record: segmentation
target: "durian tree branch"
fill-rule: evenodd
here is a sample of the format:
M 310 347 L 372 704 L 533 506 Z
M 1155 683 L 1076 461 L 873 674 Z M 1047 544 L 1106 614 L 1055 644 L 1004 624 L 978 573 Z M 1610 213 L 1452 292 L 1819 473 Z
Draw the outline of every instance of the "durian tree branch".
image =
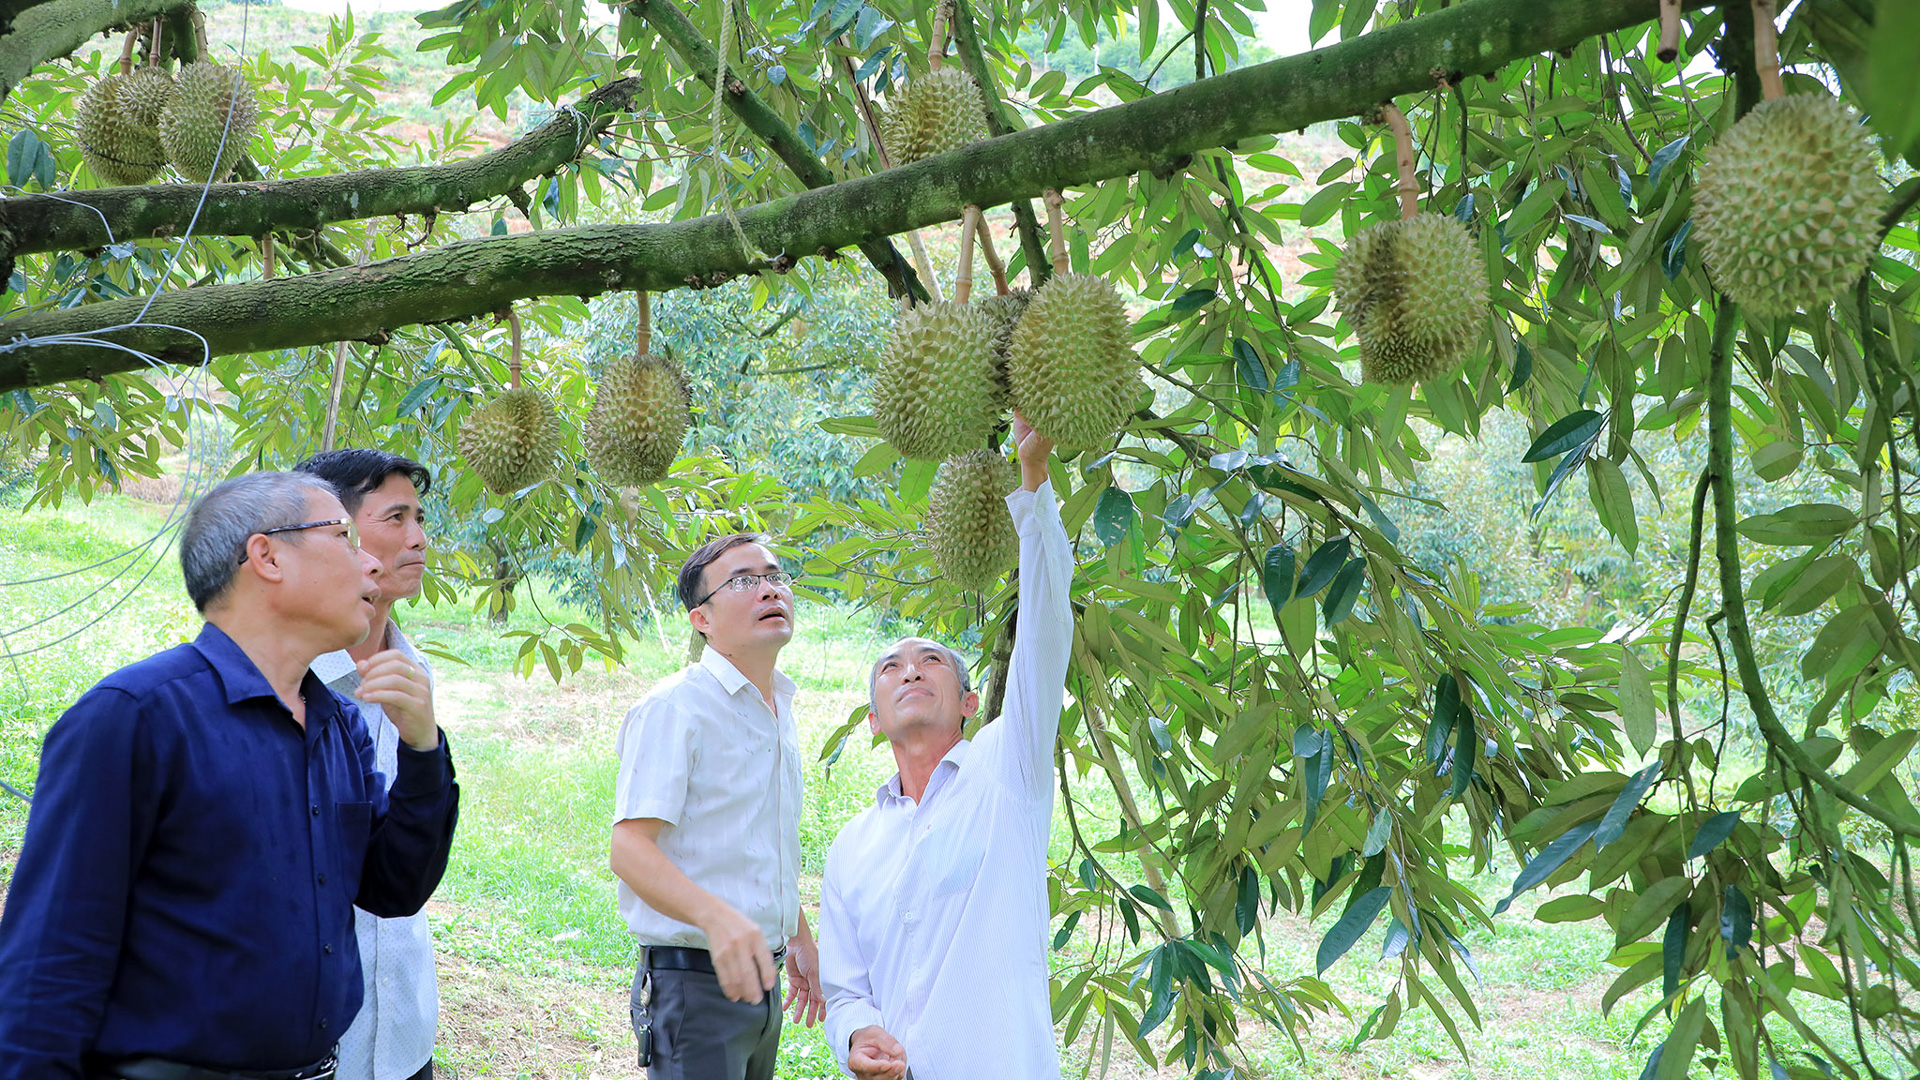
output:
M 27 8 L 16 16 L 9 30 L 0 39 L 0 103 L 38 65 L 70 54 L 99 33 L 126 28 L 192 5 L 189 0 L 54 0 Z
M 833 185 L 837 180 L 816 154 L 805 145 L 795 130 L 753 90 L 731 76 L 723 100 L 744 125 L 782 160 L 801 183 L 812 190 Z M 625 7 L 655 30 L 692 70 L 695 77 L 712 89 L 719 61 L 714 49 L 674 0 L 630 0 Z M 878 234 L 861 238 L 857 245 L 871 264 L 888 281 L 890 295 L 929 298 L 892 242 Z
M 640 80 L 629 77 L 603 87 L 514 143 L 474 158 L 443 165 L 372 169 L 280 180 L 212 185 L 192 229 L 196 235 L 259 236 L 274 230 L 312 230 L 330 223 L 395 215 L 458 212 L 503 195 L 574 160 L 638 94 Z M 0 199 L 0 250 L 11 254 L 100 248 L 112 242 L 183 234 L 201 201 L 200 183 L 117 187 Z
M 967 0 L 953 0 L 954 35 L 963 69 L 974 79 L 980 90 L 985 106 L 987 127 L 991 135 L 998 137 L 1020 129 L 1009 117 L 1009 108 L 1000 96 L 997 85 L 986 62 L 978 34 L 978 28 Z M 1015 220 L 1030 279 L 1036 285 L 1043 283 L 1050 273 L 1044 241 L 1030 199 L 1012 199 L 1010 206 Z
M 775 263 L 748 261 L 726 218 L 717 215 L 666 224 L 603 225 L 462 241 L 413 255 L 302 277 L 188 289 L 155 297 L 146 321 L 194 328 L 216 355 L 274 350 L 348 339 L 382 341 L 395 327 L 476 317 L 529 297 L 718 284 L 738 274 L 781 269 L 799 258 L 958 218 L 966 203 L 989 207 L 1054 188 L 1119 177 L 1179 155 L 1368 111 L 1379 102 L 1432 85 L 1431 68 L 1475 73 L 1654 18 L 1658 0 L 1471 0 L 1329 47 L 1220 75 L 1171 91 L 990 140 L 912 164 L 745 208 L 737 213 L 740 227 Z M 0 325 L 0 392 L 141 368 L 138 356 L 76 341 L 20 339 L 94 333 L 176 364 L 199 364 L 204 354 L 197 338 L 151 325 L 127 328 L 147 299 L 135 297 L 19 316 Z

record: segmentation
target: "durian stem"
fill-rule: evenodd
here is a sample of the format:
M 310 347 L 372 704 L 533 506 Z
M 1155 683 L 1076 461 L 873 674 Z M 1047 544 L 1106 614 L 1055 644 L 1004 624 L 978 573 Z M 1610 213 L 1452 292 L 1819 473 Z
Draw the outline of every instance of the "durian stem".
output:
M 509 363 L 510 388 L 516 390 L 522 388 L 522 350 L 523 344 L 522 325 L 516 309 L 509 306 L 505 313 L 505 317 L 509 325 L 511 338 L 511 347 Z
M 1677 58 L 1682 29 L 1681 18 L 1682 7 L 1680 0 L 1660 0 L 1660 42 L 1656 58 L 1663 62 L 1672 62 Z
M 1780 73 L 1777 33 L 1775 18 L 1776 0 L 1752 0 L 1756 67 L 1762 86 L 1764 100 L 1776 100 L 1786 95 Z
M 165 19 L 161 18 L 155 18 L 150 25 L 148 33 L 148 50 L 145 63 L 148 68 L 159 69 L 164 42 Z
M 963 305 L 969 302 L 972 288 L 975 239 L 980 212 L 979 207 L 969 204 L 963 210 L 960 236 L 959 253 L 954 292 L 954 302 Z
M 942 2 L 936 10 L 932 34 L 929 44 L 927 62 L 930 71 L 939 71 L 943 68 L 947 39 L 947 29 L 950 13 L 948 3 Z
M 636 356 L 644 356 L 650 352 L 651 338 L 650 309 L 649 293 L 644 290 L 636 291 L 637 313 Z
M 262 280 L 272 280 L 275 274 L 276 264 L 276 247 L 274 235 L 271 231 L 263 236 L 260 247 L 262 262 Z
M 192 24 L 194 32 L 194 36 L 199 56 L 202 61 L 211 62 L 211 55 L 204 14 L 197 8 L 192 11 Z
M 137 29 L 128 32 L 125 38 L 119 61 L 119 72 L 123 77 L 131 74 L 133 70 L 133 56 L 141 32 Z
M 1398 179 L 1396 187 L 1403 219 L 1411 219 L 1418 214 L 1419 185 L 1417 178 L 1415 149 L 1411 130 L 1404 114 L 1393 103 L 1386 103 L 1380 110 L 1393 135 Z
M 1048 213 L 1052 265 L 1055 274 L 1069 273 L 1070 266 L 1065 235 L 1063 207 L 1063 197 L 1057 189 L 1049 188 L 1044 191 L 1043 197 Z
M 320 448 L 322 453 L 334 449 L 349 347 L 349 342 L 340 341 L 335 344 L 335 352 L 330 383 L 328 405 L 324 422 Z
M 976 223 L 976 229 L 983 254 L 994 280 L 997 295 L 1008 295 L 1010 291 L 1005 265 L 999 256 L 995 247 L 990 224 L 985 215 L 981 214 Z

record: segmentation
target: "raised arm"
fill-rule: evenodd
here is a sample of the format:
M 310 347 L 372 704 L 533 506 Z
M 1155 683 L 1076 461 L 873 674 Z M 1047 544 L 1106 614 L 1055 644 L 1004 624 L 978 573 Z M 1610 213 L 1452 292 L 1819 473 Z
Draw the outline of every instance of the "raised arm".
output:
M 1070 600 L 1073 559 L 1047 470 L 1052 445 L 1016 415 L 1013 428 L 1020 461 L 1023 487 L 1006 498 L 1020 541 L 1019 601 L 1003 716 L 979 736 L 992 747 L 1008 786 L 1034 800 L 1051 797 L 1053 751 L 1063 700 L 1073 629 Z

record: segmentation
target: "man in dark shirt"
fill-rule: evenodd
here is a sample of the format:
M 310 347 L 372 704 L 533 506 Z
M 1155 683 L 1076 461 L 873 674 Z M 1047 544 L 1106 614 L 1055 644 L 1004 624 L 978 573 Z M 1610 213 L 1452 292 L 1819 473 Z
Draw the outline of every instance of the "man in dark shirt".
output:
M 457 814 L 457 789 L 423 674 L 398 651 L 362 660 L 360 700 L 379 703 L 400 731 L 397 778 L 388 793 L 358 710 L 308 672 L 314 657 L 358 643 L 368 632 L 380 562 L 360 552 L 351 519 L 327 482 L 304 474 L 257 473 L 225 481 L 194 506 L 180 538 L 185 587 L 208 623 L 197 640 L 119 670 L 90 690 L 48 732 L 24 844 L 0 926 L 0 1080 L 199 1080 L 330 1076 L 332 1048 L 361 1005 L 362 988 L 352 906 L 386 917 L 422 908 L 445 868 Z

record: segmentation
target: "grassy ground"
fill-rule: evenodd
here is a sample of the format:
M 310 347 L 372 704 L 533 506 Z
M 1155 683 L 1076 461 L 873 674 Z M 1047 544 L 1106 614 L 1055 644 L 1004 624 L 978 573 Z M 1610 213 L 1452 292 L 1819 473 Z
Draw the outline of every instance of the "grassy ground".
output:
M 511 649 L 484 617 L 459 609 L 416 608 L 402 614 L 409 632 L 447 646 L 470 662 L 437 664 L 439 711 L 458 760 L 463 791 L 462 826 L 447 878 L 429 908 L 438 946 L 443 1006 L 439 1058 L 443 1075 L 474 1078 L 636 1077 L 624 1004 L 634 949 L 616 911 L 605 851 L 615 765 L 612 746 L 619 719 L 651 682 L 681 664 L 681 636 L 641 643 L 625 669 L 584 673 L 560 685 L 511 675 Z M 1277 1078 L 1544 1078 L 1633 1080 L 1651 1046 L 1627 1041 L 1652 996 L 1644 990 L 1603 1018 L 1597 1003 L 1616 971 L 1605 963 L 1611 935 L 1591 926 L 1538 924 L 1530 914 L 1548 895 L 1534 894 L 1464 941 L 1478 960 L 1483 1030 L 1465 1029 L 1472 1056 L 1464 1061 L 1438 1022 L 1423 1012 L 1409 1012 L 1390 1041 L 1348 1048 L 1360 1022 L 1390 988 L 1395 966 L 1377 963 L 1379 930 L 1328 975 L 1355 1015 L 1323 1019 L 1304 1037 L 1304 1056 L 1271 1031 L 1252 1033 L 1249 1060 L 1259 1075 Z M 19 656 L 0 675 L 0 778 L 30 788 L 40 736 L 65 705 L 110 669 L 198 633 L 171 559 L 102 563 L 153 533 L 166 508 L 112 496 L 92 505 L 26 514 L 0 507 L 0 627 L 16 628 L 8 644 L 18 652 L 73 634 L 52 647 Z M 799 685 L 798 711 L 807 766 L 802 896 L 815 896 L 826 845 L 893 769 L 883 750 L 853 745 L 829 776 L 818 763 L 824 739 L 864 697 L 864 662 L 880 641 L 869 619 L 812 608 L 782 664 Z M 1328 927 L 1282 916 L 1266 923 L 1267 970 L 1278 980 L 1312 973 L 1314 948 Z M 779 1075 L 789 1078 L 833 1076 L 832 1060 L 817 1032 L 787 1030 Z M 26 815 L 19 802 L 0 797 L 0 885 L 16 857 Z M 104 607 L 86 594 L 118 569 L 122 591 L 152 569 L 115 613 L 83 629 Z M 1069 1076 L 1080 1076 L 1099 1055 L 1087 1038 L 1063 1051 Z M 1513 871 L 1507 866 L 1472 883 L 1489 900 L 1504 893 Z M 1146 1076 L 1121 1043 L 1111 1075 Z M 17 629 L 78 601 L 78 606 L 40 627 Z M 521 604 L 513 625 L 526 625 L 535 605 Z M 1086 805 L 1098 814 L 1103 800 L 1088 790 Z

